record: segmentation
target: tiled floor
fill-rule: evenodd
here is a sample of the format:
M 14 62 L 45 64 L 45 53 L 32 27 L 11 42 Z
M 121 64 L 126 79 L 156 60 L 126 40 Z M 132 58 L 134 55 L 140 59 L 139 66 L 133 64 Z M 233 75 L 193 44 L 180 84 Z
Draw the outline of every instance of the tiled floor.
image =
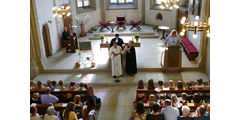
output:
M 141 47 L 136 47 L 136 51 L 137 65 L 138 68 L 161 68 L 161 64 L 163 52 L 164 52 L 163 41 L 158 39 L 141 39 Z M 65 49 L 61 49 L 61 50 L 56 53 L 56 54 L 52 56 L 47 58 L 48 63 L 44 66 L 47 69 L 73 69 L 74 65 L 75 62 L 78 61 L 78 53 L 65 53 Z M 92 40 L 91 42 L 93 51 L 92 54 L 84 54 L 91 57 L 92 55 L 94 58 L 94 62 L 96 63 L 96 67 L 92 69 L 109 69 L 110 67 L 108 52 L 108 48 L 100 48 L 100 40 Z M 191 61 L 189 61 L 184 53 L 182 53 L 182 67 L 185 68 L 194 68 L 198 67 L 198 63 L 195 63 Z

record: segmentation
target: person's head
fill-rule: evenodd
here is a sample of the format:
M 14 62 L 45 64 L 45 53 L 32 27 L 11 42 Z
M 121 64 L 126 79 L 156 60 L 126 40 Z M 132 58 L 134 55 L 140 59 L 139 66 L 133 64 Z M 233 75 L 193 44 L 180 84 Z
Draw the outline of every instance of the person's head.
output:
M 72 94 L 71 93 L 67 93 L 66 96 L 67 99 L 71 99 L 72 98 Z
M 177 33 L 177 31 L 176 30 L 172 30 L 170 34 L 170 36 L 174 37 L 178 36 Z
M 186 93 L 182 93 L 181 96 L 183 100 L 186 100 L 188 96 Z
M 114 48 L 117 48 L 117 42 L 114 42 L 113 44 Z
M 194 93 L 193 98 L 194 103 L 200 103 L 201 101 L 201 97 L 198 93 Z
M 47 85 L 51 85 L 52 83 L 51 79 L 50 81 L 49 79 L 47 82 Z
M 182 112 L 183 116 L 188 116 L 189 112 L 190 112 L 190 108 L 186 105 L 185 105 L 183 106 L 182 107 Z
M 46 87 L 45 89 L 45 93 L 48 94 L 50 94 L 51 90 L 49 87 Z
M 119 38 L 119 34 L 115 34 L 115 38 L 119 39 L 117 38 Z
M 172 94 L 171 97 L 172 102 L 175 103 L 178 101 L 177 95 L 176 94 Z
M 76 105 L 72 102 L 69 102 L 67 105 L 66 109 L 65 107 L 64 118 L 62 119 L 67 120 L 69 119 L 69 113 L 74 110 L 74 105 Z
M 30 83 L 30 87 L 34 87 L 35 84 L 31 79 Z
M 193 81 L 191 80 L 190 79 L 187 83 L 188 88 L 191 88 L 193 85 Z
M 144 89 L 144 85 L 143 80 L 139 80 L 138 82 L 137 89 Z
M 183 82 L 182 81 L 178 81 L 177 85 L 178 89 L 183 89 Z
M 47 109 L 47 114 L 49 115 L 53 115 L 54 113 L 54 106 L 49 106 Z
M 210 104 L 208 104 L 207 108 L 207 112 L 211 113 L 210 112 Z
M 164 104 L 165 107 L 170 106 L 171 106 L 171 100 L 167 99 L 165 99 Z
M 31 106 L 30 109 L 30 113 L 32 114 L 36 114 L 37 112 L 37 108 L 35 106 Z
M 34 99 L 38 99 L 39 97 L 39 93 L 37 92 L 35 94 L 34 92 L 32 96 Z
M 160 106 L 155 102 L 154 101 L 153 106 L 152 108 L 154 112 L 158 112 L 160 108 Z
M 148 82 L 148 89 L 155 89 L 155 87 L 153 79 L 150 79 Z
M 70 82 L 70 87 L 75 87 L 75 82 Z
M 159 98 L 161 99 L 159 100 L 165 100 L 166 98 L 167 97 L 163 94 L 160 94 Z
M 57 82 L 54 80 L 53 79 L 52 84 L 53 86 L 57 86 Z
M 80 82 L 82 83 L 79 83 L 79 87 L 84 87 L 84 83 Z
M 153 94 L 150 94 L 149 97 L 149 101 L 154 101 L 155 97 Z
M 133 46 L 134 44 L 134 42 L 133 41 L 129 41 L 129 46 Z
M 74 99 L 74 103 L 76 104 L 80 104 L 79 103 L 81 99 L 80 95 L 75 95 Z
M 200 79 L 198 79 L 197 82 L 198 85 L 202 85 L 202 81 L 203 82 L 202 78 Z
M 173 80 L 169 80 L 169 87 L 174 87 L 174 83 Z
M 205 113 L 206 113 L 206 109 L 205 106 L 201 105 L 199 108 L 199 115 L 200 117 L 204 117 Z
M 39 88 L 42 88 L 42 83 L 43 82 L 39 81 L 38 80 L 37 85 Z
M 88 84 L 84 84 L 84 88 L 87 89 L 88 89 Z
M 158 83 L 159 86 L 163 86 L 163 81 L 161 80 L 159 80 Z
M 136 105 L 136 112 L 140 114 L 144 113 L 145 112 L 144 105 L 142 101 L 138 101 Z
M 59 86 L 64 86 L 64 84 L 62 80 L 61 80 L 58 82 Z

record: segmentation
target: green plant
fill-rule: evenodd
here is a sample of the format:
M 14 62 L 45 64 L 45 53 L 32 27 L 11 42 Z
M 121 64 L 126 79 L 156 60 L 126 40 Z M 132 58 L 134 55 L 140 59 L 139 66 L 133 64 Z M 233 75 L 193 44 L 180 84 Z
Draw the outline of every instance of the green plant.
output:
M 140 35 L 139 34 L 135 34 L 135 38 L 138 39 L 140 38 Z
M 106 37 L 104 35 L 100 35 L 99 37 L 100 39 L 104 39 Z

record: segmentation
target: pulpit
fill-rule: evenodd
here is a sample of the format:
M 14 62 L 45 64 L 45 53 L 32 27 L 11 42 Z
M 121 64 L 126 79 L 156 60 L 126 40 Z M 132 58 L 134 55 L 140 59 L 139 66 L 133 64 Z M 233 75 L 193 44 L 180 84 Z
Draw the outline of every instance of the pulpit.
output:
M 180 46 L 169 46 L 167 50 L 165 50 L 164 59 L 164 65 L 163 67 L 164 71 L 169 72 L 167 71 L 175 72 L 179 72 L 181 70 L 182 64 L 182 51 L 180 50 Z

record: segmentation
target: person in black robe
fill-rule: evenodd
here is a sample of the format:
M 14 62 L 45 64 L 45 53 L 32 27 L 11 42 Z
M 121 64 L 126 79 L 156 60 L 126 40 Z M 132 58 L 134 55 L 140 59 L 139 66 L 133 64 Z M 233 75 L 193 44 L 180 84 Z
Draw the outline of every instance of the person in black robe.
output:
M 66 40 L 68 40 L 70 38 L 70 34 L 67 29 L 67 27 L 64 27 L 63 35 L 63 39 Z
M 115 34 L 115 38 L 112 39 L 110 43 L 110 49 L 112 47 L 114 42 L 117 42 L 117 46 L 118 44 L 121 48 L 123 43 L 124 44 L 123 40 L 120 38 L 119 39 L 119 34 Z
M 132 76 L 137 73 L 137 67 L 136 58 L 135 47 L 133 45 L 133 41 L 130 41 L 129 43 L 129 47 L 126 48 L 126 67 L 125 69 L 126 73 L 130 74 Z

